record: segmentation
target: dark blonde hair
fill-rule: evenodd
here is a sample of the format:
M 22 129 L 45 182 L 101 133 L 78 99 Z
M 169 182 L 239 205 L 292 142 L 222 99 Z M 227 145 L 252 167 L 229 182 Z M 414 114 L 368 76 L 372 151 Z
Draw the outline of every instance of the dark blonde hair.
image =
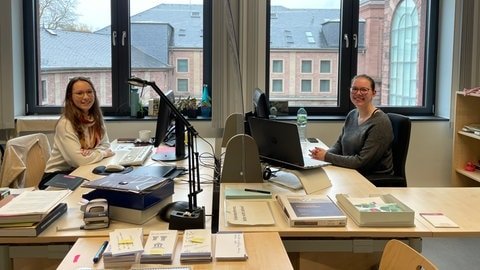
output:
M 375 81 L 369 76 L 365 74 L 358 74 L 360 75 L 356 75 L 351 81 L 351 85 L 353 85 L 353 83 L 356 79 L 361 78 L 367 79 L 370 83 L 370 87 L 374 93 L 375 91 Z
M 87 144 L 85 140 L 85 136 L 83 130 L 84 125 L 92 124 L 91 129 L 96 140 L 95 145 L 99 145 L 98 144 L 105 133 L 105 130 L 103 124 L 103 116 L 96 93 L 95 87 L 92 82 L 88 78 L 84 77 L 73 77 L 67 85 L 64 104 L 64 107 L 62 111 L 63 116 L 70 121 L 78 137 L 79 137 L 82 148 L 87 148 Z M 81 109 L 76 106 L 73 101 L 73 87 L 75 83 L 80 81 L 87 82 L 90 86 L 93 91 L 94 97 L 94 102 L 91 108 L 89 109 L 88 116 L 94 120 L 86 119 Z

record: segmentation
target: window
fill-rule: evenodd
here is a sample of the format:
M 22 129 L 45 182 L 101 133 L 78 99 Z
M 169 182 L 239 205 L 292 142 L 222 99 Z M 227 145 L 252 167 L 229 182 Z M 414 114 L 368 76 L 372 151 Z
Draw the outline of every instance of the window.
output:
M 301 92 L 312 92 L 312 81 L 310 80 L 301 80 Z
M 289 114 L 294 114 L 299 107 L 306 107 L 311 115 L 346 115 L 353 107 L 350 101 L 348 89 L 352 78 L 358 74 L 368 74 L 375 80 L 377 93 L 373 103 L 387 112 L 394 112 L 410 115 L 433 115 L 435 86 L 437 25 L 439 5 L 439 1 L 425 0 L 345 1 L 341 0 L 307 2 L 271 0 L 265 14 L 276 14 L 275 18 L 268 18 L 267 23 L 268 30 L 267 45 L 269 59 L 283 59 L 284 72 L 281 74 L 274 72 L 274 61 L 267 81 L 273 84 L 273 80 L 284 79 L 283 84 L 284 92 L 280 94 L 273 90 L 273 86 L 267 86 L 270 102 L 288 100 Z M 307 78 L 304 74 L 312 74 Z
M 182 73 L 187 73 L 188 71 L 188 59 L 177 59 L 177 72 Z
M 273 80 L 272 81 L 272 92 L 280 93 L 283 92 L 283 80 L 279 80 L 275 79 Z
M 283 60 L 273 60 L 272 63 L 272 73 L 283 73 Z
M 188 79 L 177 79 L 177 88 L 178 92 L 187 92 L 189 91 L 188 86 Z
M 301 73 L 312 73 L 312 61 L 310 60 L 302 60 L 301 63 Z
M 321 60 L 320 63 L 320 73 L 331 73 L 331 61 L 329 60 Z
M 184 94 L 200 98 L 204 84 L 210 85 L 211 76 L 210 56 L 211 3 L 207 0 L 193 0 L 188 4 L 178 4 L 160 0 L 129 1 L 125 0 L 97 0 L 93 6 L 91 0 L 75 0 L 76 5 L 72 5 L 58 9 L 64 1 L 37 0 L 39 1 L 24 1 L 24 26 L 26 81 L 26 89 L 36 89 L 26 93 L 28 109 L 27 114 L 42 113 L 48 114 L 59 113 L 63 105 L 64 93 L 69 78 L 77 76 L 90 77 L 95 86 L 105 115 L 130 115 L 129 102 L 130 87 L 126 81 L 133 74 L 143 79 L 156 82 L 160 89 L 173 89 L 176 95 Z M 150 87 L 146 87 L 142 97 L 144 104 L 148 99 L 159 96 Z M 59 22 L 54 20 L 60 10 L 66 19 Z M 180 72 L 181 78 L 177 78 Z
M 330 80 L 320 80 L 320 92 L 330 92 Z

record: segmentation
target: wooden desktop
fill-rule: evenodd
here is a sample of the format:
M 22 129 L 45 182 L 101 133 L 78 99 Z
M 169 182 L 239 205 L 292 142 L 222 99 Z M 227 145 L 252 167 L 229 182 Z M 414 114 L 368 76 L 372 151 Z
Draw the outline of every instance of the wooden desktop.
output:
M 367 263 L 358 265 L 358 269 L 366 269 L 379 259 L 379 255 L 388 239 L 399 238 L 409 241 L 416 249 L 421 249 L 421 237 L 468 237 L 480 235 L 480 214 L 475 210 L 480 200 L 480 188 L 376 188 L 366 179 L 354 170 L 332 166 L 328 166 L 323 168 L 332 185 L 315 193 L 333 196 L 338 193 L 362 196 L 373 194 L 392 194 L 415 211 L 415 227 L 399 228 L 363 228 L 358 226 L 349 218 L 346 227 L 293 228 L 288 226 L 274 199 L 268 200 L 275 219 L 275 226 L 230 226 L 225 223 L 223 197 L 223 191 L 226 186 L 236 186 L 257 188 L 270 190 L 274 193 L 292 193 L 289 189 L 267 182 L 256 184 L 221 184 L 219 231 L 243 231 L 248 235 L 260 232 L 267 233 L 278 233 L 295 269 L 348 269 L 348 264 L 342 265 L 350 260 L 363 261 L 371 252 L 372 258 Z M 30 246 L 38 246 L 38 250 L 45 253 L 44 245 L 72 244 L 78 239 L 106 239 L 109 231 L 118 228 L 135 227 L 139 225 L 113 221 L 109 229 L 89 230 L 77 230 L 57 231 L 57 227 L 61 228 L 78 227 L 83 223 L 78 201 L 87 189 L 79 188 L 68 198 L 69 209 L 67 213 L 37 237 L 0 237 L 4 258 L 8 258 L 10 247 Z M 210 228 L 212 205 L 212 193 L 213 167 L 201 167 L 202 191 L 198 198 L 200 206 L 205 206 L 207 216 L 206 227 Z M 443 212 L 460 226 L 459 228 L 435 228 L 421 217 L 420 212 Z M 172 200 L 186 200 L 188 192 L 188 184 L 183 180 L 175 180 L 175 193 Z M 101 177 L 92 173 L 92 169 L 100 164 L 79 167 L 73 174 L 92 180 Z M 168 229 L 168 224 L 154 218 L 143 225 L 145 235 L 151 230 Z M 207 152 L 211 153 L 210 147 L 201 140 L 199 153 Z M 152 160 L 144 166 L 157 165 Z M 185 167 L 185 161 L 175 163 Z M 304 195 L 305 190 L 295 191 Z M 109 162 L 105 159 L 102 163 Z

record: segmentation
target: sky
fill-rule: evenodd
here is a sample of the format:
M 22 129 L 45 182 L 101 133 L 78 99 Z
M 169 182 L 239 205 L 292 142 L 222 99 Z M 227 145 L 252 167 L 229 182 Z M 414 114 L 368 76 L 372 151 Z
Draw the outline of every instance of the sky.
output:
M 110 10 L 110 0 L 78 0 L 78 4 L 76 12 L 79 16 L 79 22 L 84 24 L 90 26 L 91 30 L 95 31 L 111 24 L 110 21 L 110 16 L 106 15 L 105 10 Z M 272 5 L 281 5 L 288 8 L 332 8 L 339 7 L 340 0 L 292 0 L 271 0 Z M 131 0 L 131 15 L 134 15 L 138 13 L 162 3 L 191 4 L 202 4 L 204 0 Z

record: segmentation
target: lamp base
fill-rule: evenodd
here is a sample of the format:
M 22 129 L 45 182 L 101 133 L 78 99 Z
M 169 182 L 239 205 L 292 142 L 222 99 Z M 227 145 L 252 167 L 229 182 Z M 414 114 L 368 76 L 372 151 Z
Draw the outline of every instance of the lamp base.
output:
M 205 229 L 205 211 L 204 207 L 199 207 L 191 211 L 178 211 L 174 210 L 170 215 L 169 228 L 171 230 L 175 230 L 198 229 Z

